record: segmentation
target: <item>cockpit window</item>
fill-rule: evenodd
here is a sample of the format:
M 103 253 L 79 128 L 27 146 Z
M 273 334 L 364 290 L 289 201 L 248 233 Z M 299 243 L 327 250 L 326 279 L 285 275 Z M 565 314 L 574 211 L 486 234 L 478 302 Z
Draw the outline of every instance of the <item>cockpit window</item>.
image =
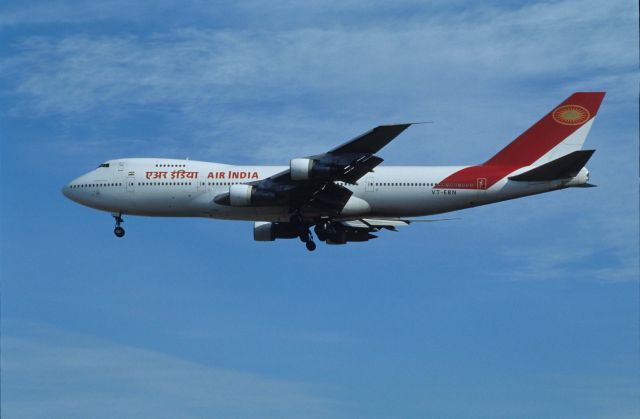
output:
M 99 167 L 103 167 L 107 168 L 109 167 L 109 163 L 102 163 L 104 164 L 100 164 Z

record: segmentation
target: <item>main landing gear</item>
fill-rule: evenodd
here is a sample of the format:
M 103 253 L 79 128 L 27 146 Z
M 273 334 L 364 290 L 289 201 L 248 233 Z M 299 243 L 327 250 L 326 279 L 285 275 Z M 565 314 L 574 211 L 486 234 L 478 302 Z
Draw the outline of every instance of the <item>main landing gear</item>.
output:
M 121 218 L 121 214 L 114 214 L 113 216 L 115 220 L 116 225 L 115 223 L 114 233 L 117 237 L 122 238 L 125 234 L 125 230 L 119 225 L 125 221 Z
M 314 241 L 313 242 L 313 237 L 308 225 L 304 222 L 302 216 L 299 214 L 294 214 L 290 219 L 291 223 L 295 226 L 298 232 L 299 239 L 304 243 L 308 251 L 313 251 L 316 249 L 316 245 Z
M 316 249 L 316 245 L 315 242 L 310 240 L 305 243 L 307 250 L 312 251 L 314 251 Z

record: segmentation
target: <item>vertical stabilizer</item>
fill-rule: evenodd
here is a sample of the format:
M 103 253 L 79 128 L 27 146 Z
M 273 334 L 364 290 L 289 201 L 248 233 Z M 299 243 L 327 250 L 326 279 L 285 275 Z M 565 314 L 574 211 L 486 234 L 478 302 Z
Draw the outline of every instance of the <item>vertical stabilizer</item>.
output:
M 520 167 L 543 164 L 573 152 L 581 149 L 605 94 L 604 92 L 578 92 L 573 94 L 513 141 L 484 164 L 491 166 L 505 166 Z

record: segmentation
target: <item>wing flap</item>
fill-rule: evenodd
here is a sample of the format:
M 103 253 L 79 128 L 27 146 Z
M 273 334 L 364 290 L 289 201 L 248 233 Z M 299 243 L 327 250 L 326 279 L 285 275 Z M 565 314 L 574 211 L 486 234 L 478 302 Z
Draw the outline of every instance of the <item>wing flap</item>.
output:
M 325 183 L 313 193 L 307 204 L 308 206 L 326 210 L 336 214 L 342 210 L 353 193 L 353 192 L 344 187 L 331 182 Z
M 377 156 L 370 155 L 368 156 L 364 156 L 358 159 L 344 168 L 344 173 L 342 179 L 347 182 L 354 183 L 366 174 L 370 172 L 377 166 L 385 160 Z

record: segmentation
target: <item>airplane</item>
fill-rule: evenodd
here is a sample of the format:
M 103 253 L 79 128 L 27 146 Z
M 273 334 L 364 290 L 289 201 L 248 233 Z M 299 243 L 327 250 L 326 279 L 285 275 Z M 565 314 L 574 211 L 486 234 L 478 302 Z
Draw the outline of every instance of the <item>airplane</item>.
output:
M 82 205 L 111 213 L 115 221 L 114 235 L 122 238 L 126 231 L 121 227 L 124 215 L 180 217 L 204 217 L 217 219 L 254 221 L 253 236 L 255 241 L 273 241 L 277 239 L 299 239 L 310 252 L 316 249 L 313 234 L 328 245 L 372 240 L 380 230 L 394 230 L 417 221 L 438 221 L 415 217 L 429 216 L 572 187 L 590 187 L 588 170 L 585 166 L 595 150 L 581 150 L 606 92 L 576 92 L 483 164 L 465 166 L 381 166 L 383 159 L 375 154 L 412 124 L 381 125 L 327 152 L 307 157 L 291 159 L 288 166 L 242 166 L 181 159 L 153 158 L 121 158 L 107 161 L 63 187 L 63 195 Z

